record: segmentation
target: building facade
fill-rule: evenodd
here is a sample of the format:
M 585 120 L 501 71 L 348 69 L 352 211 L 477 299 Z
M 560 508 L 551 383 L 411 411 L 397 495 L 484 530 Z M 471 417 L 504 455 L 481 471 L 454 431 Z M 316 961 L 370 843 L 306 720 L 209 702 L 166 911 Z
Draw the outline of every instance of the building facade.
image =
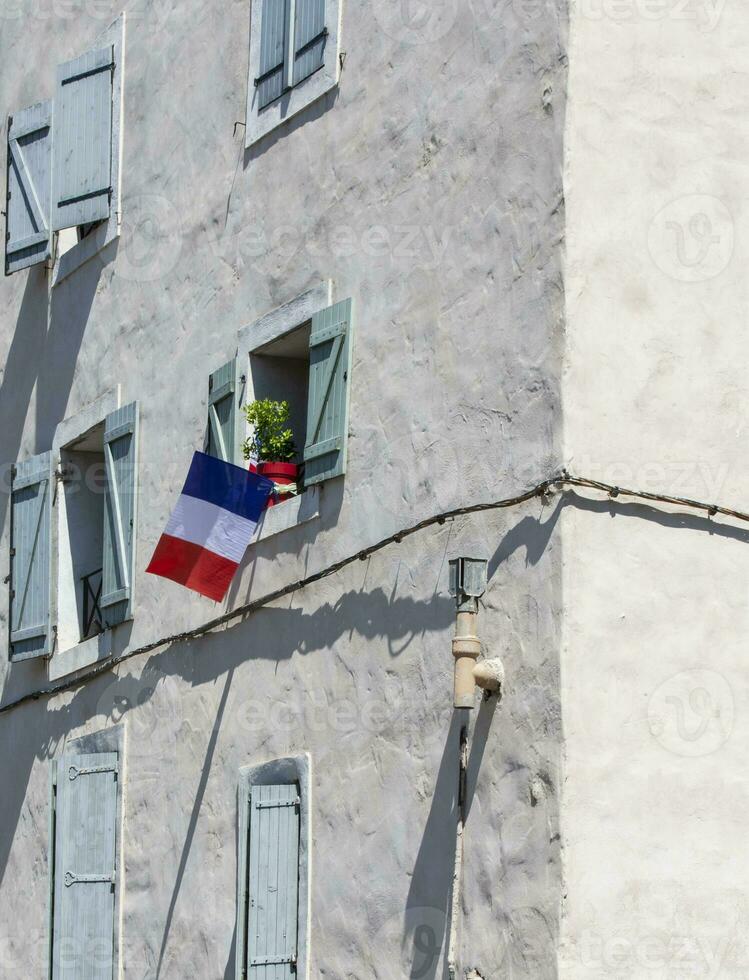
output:
M 725 65 L 744 71 L 746 15 L 725 5 L 566 4 L 552 0 L 356 4 L 348 0 L 131 0 L 17 0 L 3 11 L 0 74 L 8 150 L 5 272 L 0 318 L 0 545 L 9 597 L 0 610 L 0 733 L 4 777 L 0 805 L 0 975 L 31 978 L 370 979 L 744 977 L 742 857 L 746 789 L 740 768 L 745 531 L 740 520 L 659 500 L 643 503 L 606 485 L 741 507 L 741 411 L 747 388 L 741 350 L 741 96 Z M 222 604 L 144 572 L 197 449 L 243 466 L 244 404 L 265 397 L 289 401 L 305 492 L 270 508 Z M 502 697 L 476 697 L 474 709 L 455 709 L 448 561 L 463 554 L 488 560 L 488 583 L 477 621 L 484 654 L 504 662 Z M 605 486 L 571 486 L 565 471 Z

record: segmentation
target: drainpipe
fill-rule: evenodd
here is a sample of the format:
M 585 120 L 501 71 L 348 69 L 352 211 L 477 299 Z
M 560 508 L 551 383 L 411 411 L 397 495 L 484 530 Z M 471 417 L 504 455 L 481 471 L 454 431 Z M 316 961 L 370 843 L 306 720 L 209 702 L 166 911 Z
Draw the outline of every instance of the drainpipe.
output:
M 504 669 L 500 659 L 478 661 L 482 649 L 477 632 L 478 600 L 487 589 L 487 560 L 462 557 L 450 561 L 449 592 L 456 598 L 456 622 L 452 648 L 454 660 L 454 707 L 464 712 L 475 707 L 476 686 L 483 689 L 485 698 L 499 693 L 504 681 Z M 458 799 L 455 854 L 451 906 L 450 932 L 448 948 L 448 971 L 450 980 L 457 980 L 458 936 L 462 899 L 462 885 L 466 812 L 466 788 L 468 757 L 468 715 L 462 714 L 465 719 L 460 731 Z
M 473 672 L 481 651 L 481 647 L 477 632 L 478 599 L 485 593 L 487 581 L 487 560 L 462 557 L 449 561 L 450 575 L 449 590 L 456 600 L 456 623 L 452 649 L 454 660 L 454 707 L 472 709 L 475 703 L 475 691 L 476 683 Z

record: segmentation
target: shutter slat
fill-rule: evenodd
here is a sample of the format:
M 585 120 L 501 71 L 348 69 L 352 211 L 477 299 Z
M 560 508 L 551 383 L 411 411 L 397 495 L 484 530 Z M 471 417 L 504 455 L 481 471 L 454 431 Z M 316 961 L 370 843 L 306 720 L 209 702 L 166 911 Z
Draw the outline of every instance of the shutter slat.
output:
M 261 27 L 260 59 L 257 88 L 258 109 L 262 109 L 280 96 L 284 90 L 285 41 L 287 36 L 289 11 L 289 0 L 263 0 Z
M 53 622 L 55 578 L 53 560 L 54 467 L 52 453 L 46 453 L 17 465 L 13 479 L 11 494 L 10 639 L 10 660 L 20 660 L 52 654 L 54 642 Z
M 241 465 L 242 461 L 240 414 L 239 410 L 243 392 L 241 380 L 239 376 L 238 359 L 236 357 L 211 374 L 209 381 L 207 453 L 235 465 Z
M 114 626 L 132 616 L 133 576 L 135 553 L 137 508 L 138 408 L 137 403 L 132 403 L 108 415 L 105 422 L 104 450 L 107 479 L 104 506 L 102 593 L 100 605 L 107 626 Z
M 351 365 L 351 339 L 353 324 L 353 303 L 349 298 L 313 316 L 310 340 L 310 369 L 308 391 L 308 414 L 306 443 L 304 452 L 306 485 L 312 485 L 343 474 L 346 468 Z
M 249 844 L 249 909 L 248 913 L 247 974 L 249 980 L 292 980 L 296 975 L 295 968 L 298 950 L 298 899 L 300 814 L 297 804 L 298 788 L 294 785 L 253 786 L 250 797 Z
M 57 787 L 57 810 L 54 873 L 53 980 L 111 980 L 114 974 L 114 917 L 117 876 L 117 753 L 92 754 L 63 756 L 58 766 Z
M 324 66 L 325 48 L 327 37 L 325 19 L 325 0 L 296 0 L 296 4 L 293 85 L 297 84 Z
M 53 127 L 52 214 L 51 227 L 56 230 L 97 222 L 109 218 L 111 192 L 113 49 L 111 45 L 106 48 L 90 52 L 59 67 Z
M 46 260 L 50 254 L 50 210 L 52 101 L 45 101 L 18 112 L 9 119 L 7 151 L 7 188 L 8 192 L 6 226 L 5 271 L 8 275 Z

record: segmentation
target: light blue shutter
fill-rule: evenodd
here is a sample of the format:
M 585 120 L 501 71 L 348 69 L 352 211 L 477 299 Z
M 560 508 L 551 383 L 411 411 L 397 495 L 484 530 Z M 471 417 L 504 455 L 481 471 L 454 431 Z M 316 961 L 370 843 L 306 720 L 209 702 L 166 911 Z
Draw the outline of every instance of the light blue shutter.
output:
M 307 433 L 304 453 L 305 467 L 304 481 L 307 486 L 344 474 L 346 467 L 351 364 L 351 338 L 353 323 L 353 302 L 349 298 L 313 315 L 311 328 Z
M 54 646 L 54 611 L 55 579 L 53 537 L 53 510 L 56 486 L 52 453 L 46 453 L 18 464 L 13 471 L 11 495 L 10 628 L 10 660 L 22 660 L 51 654 Z
M 207 450 L 208 454 L 239 466 L 242 461 L 241 438 L 239 411 L 243 387 L 238 372 L 238 359 L 235 358 L 210 375 L 209 382 L 209 416 Z
M 325 20 L 325 12 L 326 0 L 295 0 L 295 27 L 293 85 L 297 84 L 324 66 L 325 47 L 327 35 Z
M 106 219 L 110 214 L 112 155 L 112 132 L 113 50 L 111 46 L 90 52 L 58 68 L 57 89 L 53 122 L 52 211 L 52 229 L 57 230 L 82 225 Z
M 296 967 L 298 945 L 298 909 L 300 810 L 299 791 L 296 785 L 252 786 L 250 798 L 247 953 L 246 977 L 250 980 L 296 980 Z
M 50 254 L 50 186 L 52 102 L 45 101 L 16 113 L 8 119 L 5 275 L 10 274 L 46 260 Z
M 255 82 L 257 89 L 258 109 L 262 109 L 281 95 L 286 87 L 284 70 L 286 41 L 289 26 L 290 4 L 291 0 L 262 0 L 261 35 L 259 74 Z
M 104 448 L 106 475 L 106 488 L 104 508 L 103 562 L 101 608 L 106 625 L 112 626 L 132 617 L 133 574 L 136 537 L 136 526 L 138 435 L 138 403 L 131 403 L 107 416 L 105 423 Z
M 57 769 L 56 826 L 54 872 L 53 957 L 52 980 L 114 980 L 114 959 L 115 891 L 117 884 L 117 799 L 118 753 L 97 753 L 93 754 L 63 756 Z

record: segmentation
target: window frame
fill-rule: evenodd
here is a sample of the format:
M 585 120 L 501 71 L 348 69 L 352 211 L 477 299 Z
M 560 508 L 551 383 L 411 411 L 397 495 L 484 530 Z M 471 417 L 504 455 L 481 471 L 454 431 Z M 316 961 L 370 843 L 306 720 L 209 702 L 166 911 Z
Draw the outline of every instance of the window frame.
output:
M 288 121 L 324 95 L 337 87 L 340 77 L 340 47 L 343 0 L 325 0 L 325 26 L 327 33 L 323 66 L 312 74 L 287 90 L 278 98 L 261 109 L 257 109 L 257 91 L 255 80 L 259 74 L 263 0 L 251 0 L 248 84 L 247 89 L 245 147 L 249 148 L 277 127 Z
M 114 630 L 132 621 L 135 612 L 131 612 L 131 618 L 120 624 L 109 626 L 103 632 L 69 646 L 62 651 L 57 643 L 52 656 L 47 660 L 49 680 L 56 680 L 107 658 L 111 655 Z M 59 469 L 62 452 L 97 426 L 105 422 L 107 417 L 123 406 L 119 385 L 59 424 L 55 433 L 52 449 L 54 459 Z M 59 549 L 69 541 L 69 537 L 62 533 L 63 507 L 59 506 L 53 518 L 55 527 L 57 591 L 59 596 L 60 575 L 59 560 Z M 59 626 L 60 604 L 58 598 L 57 619 L 55 625 Z
M 126 16 L 124 12 L 90 45 L 91 49 L 112 45 L 115 65 L 112 82 L 111 174 L 112 190 L 109 219 L 98 224 L 64 253 L 60 254 L 58 244 L 60 232 L 52 232 L 52 287 L 57 285 L 120 237 L 122 212 L 121 201 L 121 175 L 122 171 L 125 51 L 125 32 Z M 54 156 L 54 144 L 51 150 Z
M 249 870 L 249 852 L 248 843 L 250 820 L 250 793 L 254 786 L 281 784 L 295 784 L 299 786 L 300 808 L 297 949 L 296 973 L 298 980 L 309 980 L 311 925 L 310 902 L 311 854 L 311 761 L 308 753 L 276 759 L 262 764 L 240 768 L 237 795 L 237 829 L 238 837 L 237 860 L 236 929 L 236 980 L 246 977 L 246 929 L 248 918 L 248 896 L 245 884 Z

